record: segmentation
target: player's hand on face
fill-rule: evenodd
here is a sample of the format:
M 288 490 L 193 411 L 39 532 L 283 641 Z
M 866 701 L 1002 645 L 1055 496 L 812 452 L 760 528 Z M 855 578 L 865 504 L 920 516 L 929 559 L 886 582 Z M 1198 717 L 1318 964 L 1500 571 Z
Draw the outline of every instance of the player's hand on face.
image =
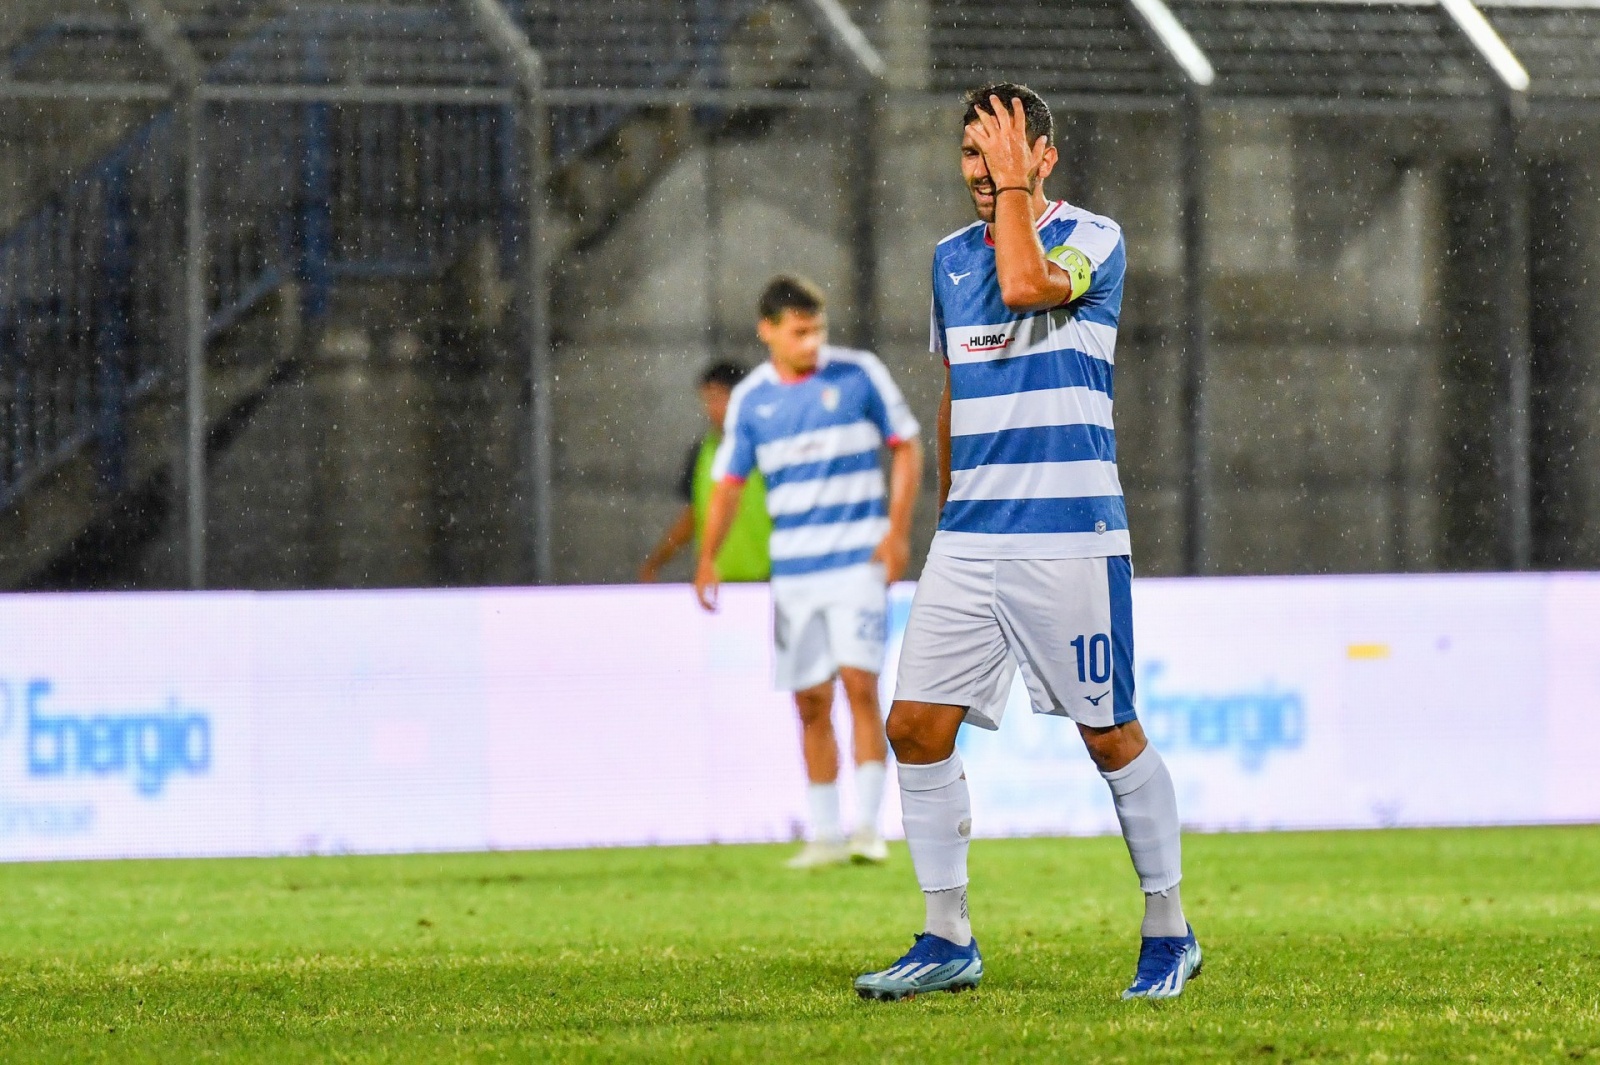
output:
M 1013 100 L 1009 108 L 996 96 L 990 96 L 991 113 L 978 109 L 976 120 L 969 128 L 979 149 L 983 154 L 987 170 L 996 188 L 1024 186 L 1031 190 L 1036 188 L 1044 154 L 1048 145 L 1048 139 L 1041 136 L 1030 146 L 1027 140 L 1026 117 L 1022 100 Z
M 882 540 L 873 553 L 871 561 L 884 567 L 887 582 L 893 583 L 899 580 L 904 574 L 909 561 L 910 549 L 907 539 L 892 533 Z
M 720 585 L 720 578 L 712 561 L 703 558 L 698 564 L 694 582 L 694 588 L 697 599 L 702 608 L 709 612 L 716 612 Z

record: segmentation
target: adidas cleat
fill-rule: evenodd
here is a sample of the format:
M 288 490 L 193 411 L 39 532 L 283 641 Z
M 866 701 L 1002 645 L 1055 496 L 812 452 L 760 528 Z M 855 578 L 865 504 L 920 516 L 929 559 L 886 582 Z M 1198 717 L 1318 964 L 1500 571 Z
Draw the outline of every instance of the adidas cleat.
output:
M 984 971 L 976 940 L 963 947 L 930 933 L 917 934 L 913 947 L 891 967 L 883 971 L 863 974 L 855 978 L 854 987 L 861 999 L 882 1001 L 895 1001 L 912 998 L 921 993 L 940 991 L 958 992 L 978 985 Z
M 1182 993 L 1189 979 L 1199 974 L 1202 966 L 1202 953 L 1191 924 L 1185 936 L 1143 937 L 1136 974 L 1131 984 L 1122 994 L 1123 999 L 1145 998 L 1154 999 L 1175 998 Z

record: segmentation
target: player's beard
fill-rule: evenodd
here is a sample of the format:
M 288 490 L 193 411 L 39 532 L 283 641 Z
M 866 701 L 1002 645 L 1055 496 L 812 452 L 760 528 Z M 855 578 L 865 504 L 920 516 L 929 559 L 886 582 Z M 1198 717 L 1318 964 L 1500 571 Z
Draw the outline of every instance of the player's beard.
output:
M 978 218 L 985 223 L 992 224 L 995 219 L 995 204 L 992 180 L 986 178 L 980 181 L 969 183 L 969 194 L 971 195 Z

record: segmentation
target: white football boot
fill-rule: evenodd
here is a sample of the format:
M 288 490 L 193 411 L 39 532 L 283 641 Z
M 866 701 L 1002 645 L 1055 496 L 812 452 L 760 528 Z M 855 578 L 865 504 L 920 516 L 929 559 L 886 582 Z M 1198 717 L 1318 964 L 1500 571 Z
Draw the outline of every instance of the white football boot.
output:
M 851 860 L 858 863 L 880 864 L 887 860 L 888 851 L 886 843 L 877 832 L 871 829 L 858 829 L 850 838 L 848 846 Z
M 843 841 L 815 840 L 805 844 L 799 852 L 785 862 L 788 869 L 806 870 L 844 864 L 851 860 L 851 851 Z

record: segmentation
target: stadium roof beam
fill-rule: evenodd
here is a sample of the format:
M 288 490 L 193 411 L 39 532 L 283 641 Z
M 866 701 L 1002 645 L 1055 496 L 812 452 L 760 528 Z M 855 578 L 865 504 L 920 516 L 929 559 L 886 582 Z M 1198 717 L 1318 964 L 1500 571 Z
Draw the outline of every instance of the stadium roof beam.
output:
M 1461 29 L 1460 18 L 1429 0 L 1172 0 L 1173 11 L 1217 69 L 1212 94 L 1233 104 L 1265 104 L 1279 111 L 1343 112 L 1483 109 L 1493 89 L 1481 47 Z
M 1490 66 L 1506 90 L 1519 93 L 1527 90 L 1530 83 L 1528 72 L 1488 21 L 1480 9 L 1469 0 L 1440 0 L 1440 5 Z
M 1210 87 L 1215 80 L 1216 72 L 1210 61 L 1191 35 L 1177 19 L 1163 0 L 1128 0 L 1131 6 L 1145 23 L 1155 39 L 1186 78 L 1190 88 L 1201 90 Z
M 1542 116 L 1593 117 L 1600 104 L 1600 3 L 1595 0 L 1569 0 L 1563 4 L 1546 0 L 1477 0 L 1477 8 L 1529 76 L 1526 92 L 1529 109 Z
M 932 0 L 930 89 L 938 94 L 957 92 L 988 81 L 1005 80 L 1024 82 L 1048 97 L 1054 106 L 1071 111 L 1112 111 L 1167 110 L 1178 104 L 1190 83 L 1211 65 L 1192 38 L 1162 0 L 1078 0 L 1074 2 L 996 7 L 986 0 Z M 1194 70 L 1191 74 L 1179 54 L 1185 56 Z
M 850 17 L 838 0 L 805 0 L 805 6 L 824 31 L 829 34 L 837 48 L 849 57 L 857 71 L 870 83 L 881 85 L 887 78 L 887 63 L 862 31 Z

